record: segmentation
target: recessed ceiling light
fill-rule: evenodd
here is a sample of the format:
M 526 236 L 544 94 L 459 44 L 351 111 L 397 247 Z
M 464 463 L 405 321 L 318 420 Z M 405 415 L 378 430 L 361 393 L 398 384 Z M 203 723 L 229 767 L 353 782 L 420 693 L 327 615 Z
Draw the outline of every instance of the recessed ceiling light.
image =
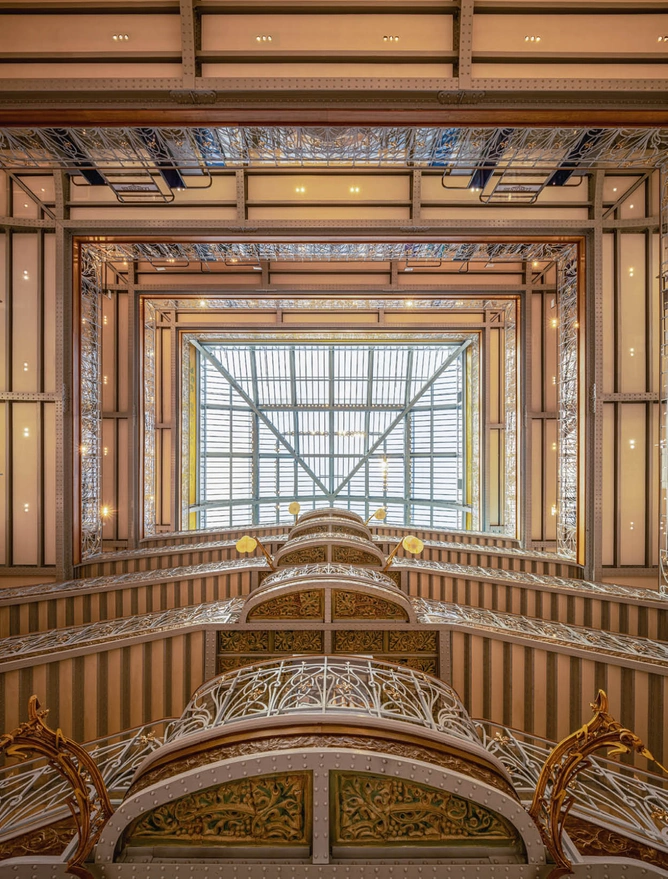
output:
M 266 35 L 257 35 L 256 37 L 256 41 L 259 42 L 271 42 L 272 40 L 272 35 L 268 35 L 264 34 Z
M 399 40 L 399 36 L 397 35 L 384 35 L 383 37 L 383 41 L 388 42 L 398 42 Z
M 538 35 L 526 35 L 525 37 L 525 41 L 528 42 L 540 42 L 542 38 Z

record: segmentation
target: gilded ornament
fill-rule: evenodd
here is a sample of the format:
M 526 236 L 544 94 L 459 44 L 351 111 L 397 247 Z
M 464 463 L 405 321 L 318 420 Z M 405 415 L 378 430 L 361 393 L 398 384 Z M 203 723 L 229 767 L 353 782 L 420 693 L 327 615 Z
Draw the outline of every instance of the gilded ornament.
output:
M 379 631 L 357 630 L 351 631 L 334 631 L 334 652 L 339 653 L 355 653 L 382 652 L 383 648 L 383 632 Z
M 606 693 L 599 689 L 595 702 L 591 704 L 595 716 L 578 730 L 562 740 L 550 753 L 541 771 L 529 812 L 539 829 L 545 844 L 557 865 L 549 879 L 555 879 L 569 873 L 572 866 L 563 849 L 562 839 L 565 822 L 575 801 L 572 790 L 579 772 L 591 765 L 588 758 L 602 748 L 608 749 L 608 756 L 620 755 L 634 752 L 657 764 L 662 770 L 667 771 L 656 760 L 637 735 L 625 728 L 608 713 L 608 701 Z
M 587 857 L 599 857 L 603 858 L 611 856 L 634 859 L 668 869 L 668 854 L 625 836 L 610 828 L 596 825 L 579 817 L 568 815 L 565 821 L 565 828 L 566 832 L 581 854 Z
M 219 650 L 222 652 L 229 652 L 238 653 L 267 651 L 269 647 L 269 637 L 268 632 L 262 631 L 221 631 L 219 634 Z
M 381 620 L 385 619 L 407 621 L 408 617 L 407 612 L 400 606 L 392 602 L 364 593 L 334 590 L 332 614 L 333 619 L 376 619 Z
M 94 760 L 84 748 L 64 735 L 60 729 L 52 730 L 45 722 L 48 711 L 40 708 L 38 698 L 34 695 L 29 698 L 28 710 L 29 720 L 11 732 L 0 737 L 0 753 L 23 759 L 35 755 L 45 758 L 51 766 L 71 787 L 71 796 L 67 802 L 75 822 L 77 835 L 77 846 L 67 863 L 67 872 L 82 879 L 92 879 L 91 872 L 83 865 L 95 845 L 106 823 L 113 813 L 106 787 Z
M 438 668 L 437 660 L 435 657 L 413 656 L 398 658 L 393 656 L 391 661 L 399 662 L 413 669 L 437 676 Z
M 303 630 L 299 631 L 278 631 L 274 633 L 274 649 L 278 652 L 283 652 L 298 653 L 307 652 L 320 653 L 323 649 L 323 635 L 322 631 Z
M 280 558 L 279 566 L 295 565 L 299 565 L 324 562 L 326 561 L 326 550 L 324 546 L 314 546 L 293 551 Z
M 177 843 L 204 843 L 208 845 L 304 845 L 310 843 L 310 772 L 268 775 L 231 781 L 204 789 L 168 802 L 152 810 L 133 823 L 125 835 L 125 845 Z
M 380 561 L 376 556 L 362 550 L 353 547 L 333 545 L 331 549 L 331 561 L 337 563 L 354 564 L 352 565 L 365 564 L 380 566 Z
M 460 843 L 467 842 L 521 846 L 516 830 L 499 815 L 474 802 L 457 796 L 449 792 L 403 779 L 365 773 L 333 772 L 331 776 L 334 800 L 333 844 L 376 844 L 386 842 L 399 844 L 418 843 Z
M 0 845 L 0 860 L 34 855 L 47 856 L 57 856 L 61 854 L 77 832 L 75 823 L 72 818 L 68 817 L 52 824 L 4 841 Z
M 415 653 L 426 652 L 436 653 L 437 647 L 437 636 L 435 632 L 413 631 L 390 631 L 388 634 L 388 647 L 391 652 Z
M 281 595 L 260 604 L 250 611 L 247 619 L 324 619 L 323 592 L 320 590 L 309 590 L 301 592 Z

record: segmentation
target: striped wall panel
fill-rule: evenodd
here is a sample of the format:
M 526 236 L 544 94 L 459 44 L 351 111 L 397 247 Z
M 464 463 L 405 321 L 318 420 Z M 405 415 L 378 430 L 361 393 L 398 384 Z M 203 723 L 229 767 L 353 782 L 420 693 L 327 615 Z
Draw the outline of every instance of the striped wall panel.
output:
M 0 676 L 0 730 L 9 731 L 26 719 L 28 699 L 33 694 L 37 695 L 42 705 L 49 708 L 49 724 L 80 741 L 90 740 L 166 717 L 179 716 L 193 692 L 205 679 L 205 633 L 201 630 L 146 642 L 114 647 L 81 656 L 37 664 L 31 667 L 7 672 Z

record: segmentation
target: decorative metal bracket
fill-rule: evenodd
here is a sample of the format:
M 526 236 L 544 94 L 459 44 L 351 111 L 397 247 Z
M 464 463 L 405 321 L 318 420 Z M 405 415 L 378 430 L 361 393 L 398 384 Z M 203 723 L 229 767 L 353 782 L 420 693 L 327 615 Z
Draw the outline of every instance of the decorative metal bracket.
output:
M 590 703 L 595 716 L 578 730 L 562 740 L 550 753 L 541 771 L 529 811 L 540 831 L 544 842 L 555 862 L 556 868 L 550 874 L 549 879 L 556 879 L 571 872 L 572 864 L 565 855 L 562 842 L 565 821 L 575 799 L 571 792 L 577 776 L 582 770 L 591 766 L 590 757 L 600 748 L 608 748 L 608 757 L 634 752 L 657 764 L 663 772 L 668 772 L 653 756 L 636 734 L 625 728 L 608 713 L 608 698 L 604 690 L 599 690 L 595 702 Z
M 77 827 L 77 847 L 67 863 L 67 871 L 80 879 L 94 879 L 84 863 L 99 838 L 103 828 L 113 811 L 103 779 L 91 755 L 80 745 L 66 737 L 60 729 L 53 730 L 44 722 L 49 710 L 40 708 L 38 698 L 34 695 L 29 699 L 28 710 L 29 720 L 11 732 L 0 736 L 0 752 L 22 759 L 35 755 L 46 758 L 48 762 L 72 787 L 72 796 L 67 802 Z

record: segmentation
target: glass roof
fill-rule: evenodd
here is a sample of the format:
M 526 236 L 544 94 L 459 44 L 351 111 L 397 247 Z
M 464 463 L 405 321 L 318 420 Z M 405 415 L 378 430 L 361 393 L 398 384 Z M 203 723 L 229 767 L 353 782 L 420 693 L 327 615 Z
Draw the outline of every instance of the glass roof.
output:
M 198 528 L 286 520 L 288 503 L 298 499 L 303 510 L 332 505 L 347 507 L 367 517 L 380 505 L 387 507 L 389 523 L 461 528 L 467 509 L 464 496 L 464 351 L 469 343 L 409 344 L 240 344 L 196 343 L 200 356 L 198 504 Z

